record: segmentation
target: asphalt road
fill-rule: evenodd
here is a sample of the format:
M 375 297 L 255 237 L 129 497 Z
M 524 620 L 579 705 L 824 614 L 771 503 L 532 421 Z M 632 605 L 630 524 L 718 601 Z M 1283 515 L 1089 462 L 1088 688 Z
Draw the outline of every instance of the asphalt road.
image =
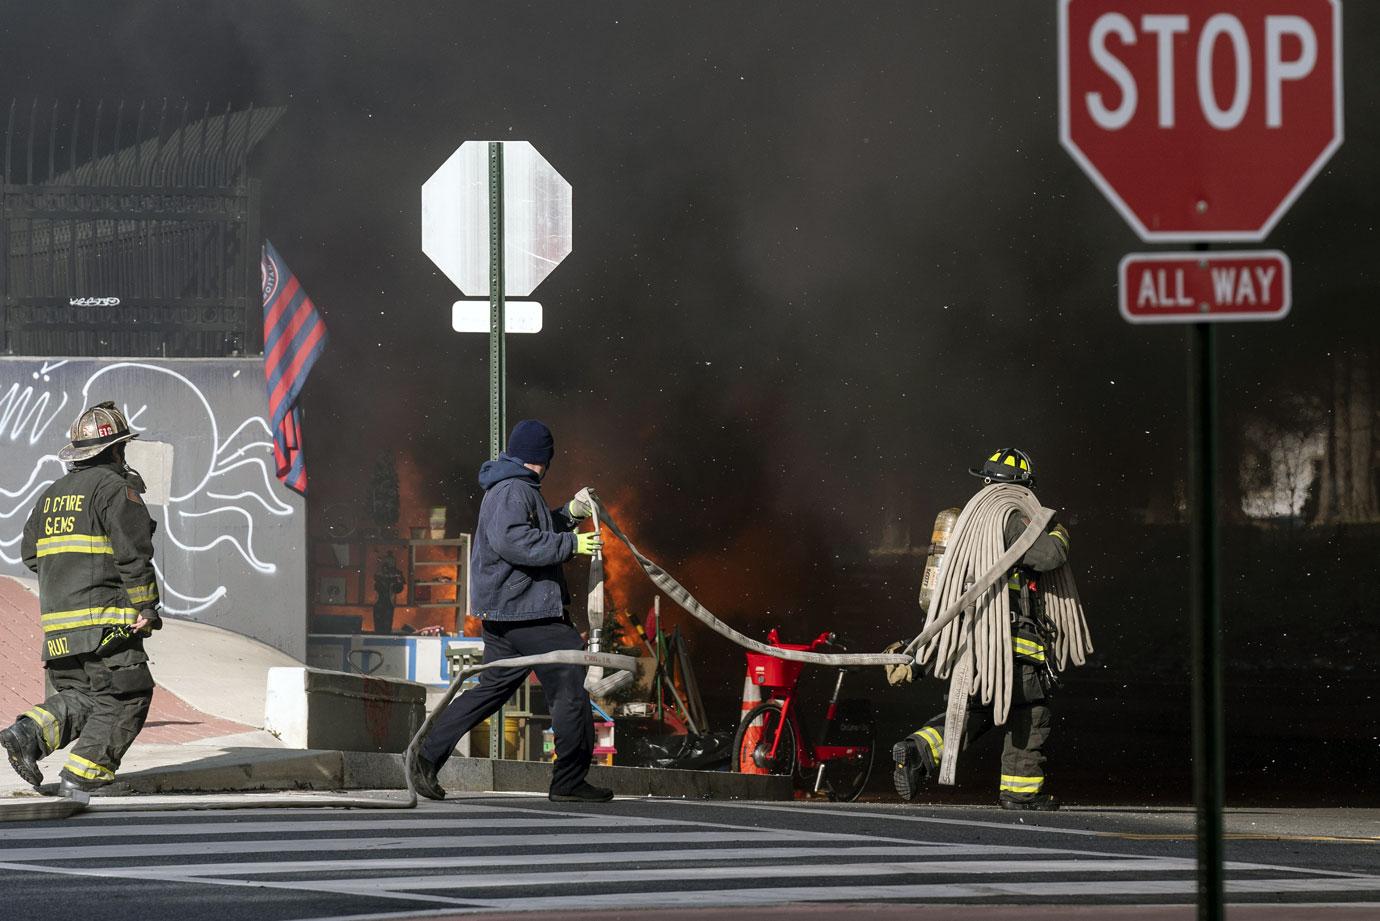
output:
M 0 822 L 0 916 L 9 921 L 40 919 L 274 921 L 537 912 L 546 918 L 877 918 L 881 917 L 1190 919 L 1195 886 L 1192 814 L 1186 811 L 1074 810 L 1035 816 L 974 807 L 908 807 L 891 804 L 760 804 L 624 798 L 601 806 L 563 806 L 529 795 L 474 795 L 403 811 L 279 808 L 219 812 L 178 809 L 163 812 L 99 811 L 55 822 Z M 1323 812 L 1235 812 L 1229 818 L 1228 867 L 1229 919 L 1380 918 L 1380 816 L 1371 810 Z

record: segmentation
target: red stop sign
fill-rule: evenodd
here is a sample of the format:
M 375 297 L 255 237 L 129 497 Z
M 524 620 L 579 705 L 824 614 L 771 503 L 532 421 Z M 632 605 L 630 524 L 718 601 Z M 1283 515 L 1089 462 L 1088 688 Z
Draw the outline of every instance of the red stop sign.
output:
M 1060 141 L 1144 240 L 1262 240 L 1341 143 L 1343 123 L 1339 0 L 1061 0 L 1059 11 Z

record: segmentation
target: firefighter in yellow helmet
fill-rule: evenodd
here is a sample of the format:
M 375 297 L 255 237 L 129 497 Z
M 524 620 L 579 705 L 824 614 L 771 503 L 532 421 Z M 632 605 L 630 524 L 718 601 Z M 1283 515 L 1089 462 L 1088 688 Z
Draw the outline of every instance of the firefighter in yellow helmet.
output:
M 26 711 L 0 733 L 0 741 L 17 773 L 36 787 L 43 781 L 38 761 L 55 751 L 73 745 L 61 770 L 59 794 L 81 800 L 113 780 L 122 758 L 145 723 L 154 686 L 142 640 L 161 626 L 159 591 L 152 558 L 154 524 L 141 497 L 144 481 L 125 463 L 125 443 L 136 437 L 123 413 L 112 402 L 87 408 L 70 428 L 70 442 L 58 455 L 70 470 L 39 496 L 23 531 L 22 554 L 25 564 L 38 575 L 43 659 L 54 694 Z
M 1012 652 L 1016 671 L 1001 760 L 1002 768 L 998 802 L 1005 809 L 1047 811 L 1058 810 L 1059 801 L 1044 789 L 1043 749 L 1052 728 L 1050 697 L 1055 678 L 1046 658 L 1046 646 L 1054 639 L 1053 626 L 1043 614 L 1040 578 L 1068 561 L 1069 535 L 1064 525 L 1052 522 L 1046 533 L 1042 534 L 1008 574 L 1007 586 L 1012 595 Z M 928 781 L 936 777 L 943 752 L 945 713 L 941 712 L 920 729 L 893 745 L 893 785 L 903 800 L 912 801 Z M 968 469 L 970 474 L 990 483 L 1013 483 L 1034 489 L 1033 463 L 1024 451 L 1008 447 L 992 454 L 980 467 Z M 991 707 L 971 709 L 961 739 L 964 750 L 994 725 Z M 1007 522 L 1004 543 L 1008 547 L 1018 539 L 1030 522 L 1013 515 Z M 888 675 L 893 684 L 910 681 L 914 673 L 904 666 Z

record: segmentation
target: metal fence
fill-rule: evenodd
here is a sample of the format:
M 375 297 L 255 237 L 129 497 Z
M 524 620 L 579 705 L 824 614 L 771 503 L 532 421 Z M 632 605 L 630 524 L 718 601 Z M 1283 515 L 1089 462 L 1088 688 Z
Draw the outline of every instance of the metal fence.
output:
M 35 101 L 29 106 L 10 103 L 5 141 L 0 210 L 0 352 L 37 355 L 201 357 L 258 353 L 262 342 L 259 260 L 259 188 L 246 172 L 247 155 L 282 115 L 283 107 L 191 113 L 188 105 L 108 103 L 43 106 Z

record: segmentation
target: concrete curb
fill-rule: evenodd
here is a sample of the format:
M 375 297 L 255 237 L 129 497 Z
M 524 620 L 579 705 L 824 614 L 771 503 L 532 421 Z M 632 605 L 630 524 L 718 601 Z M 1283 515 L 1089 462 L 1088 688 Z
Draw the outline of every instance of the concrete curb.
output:
M 107 791 L 108 795 L 272 791 L 405 790 L 401 754 L 315 750 L 247 749 L 184 764 L 153 768 L 122 775 Z M 778 801 L 793 799 L 792 779 L 778 776 L 594 765 L 589 776 L 590 782 L 611 788 L 616 795 Z M 548 792 L 552 767 L 545 763 L 453 757 L 439 774 L 442 785 L 451 792 Z
M 120 775 L 116 782 L 102 792 L 109 795 L 211 792 L 230 791 L 340 790 L 343 773 L 343 753 L 339 751 L 266 749 L 243 749 L 182 764 L 161 766 Z

